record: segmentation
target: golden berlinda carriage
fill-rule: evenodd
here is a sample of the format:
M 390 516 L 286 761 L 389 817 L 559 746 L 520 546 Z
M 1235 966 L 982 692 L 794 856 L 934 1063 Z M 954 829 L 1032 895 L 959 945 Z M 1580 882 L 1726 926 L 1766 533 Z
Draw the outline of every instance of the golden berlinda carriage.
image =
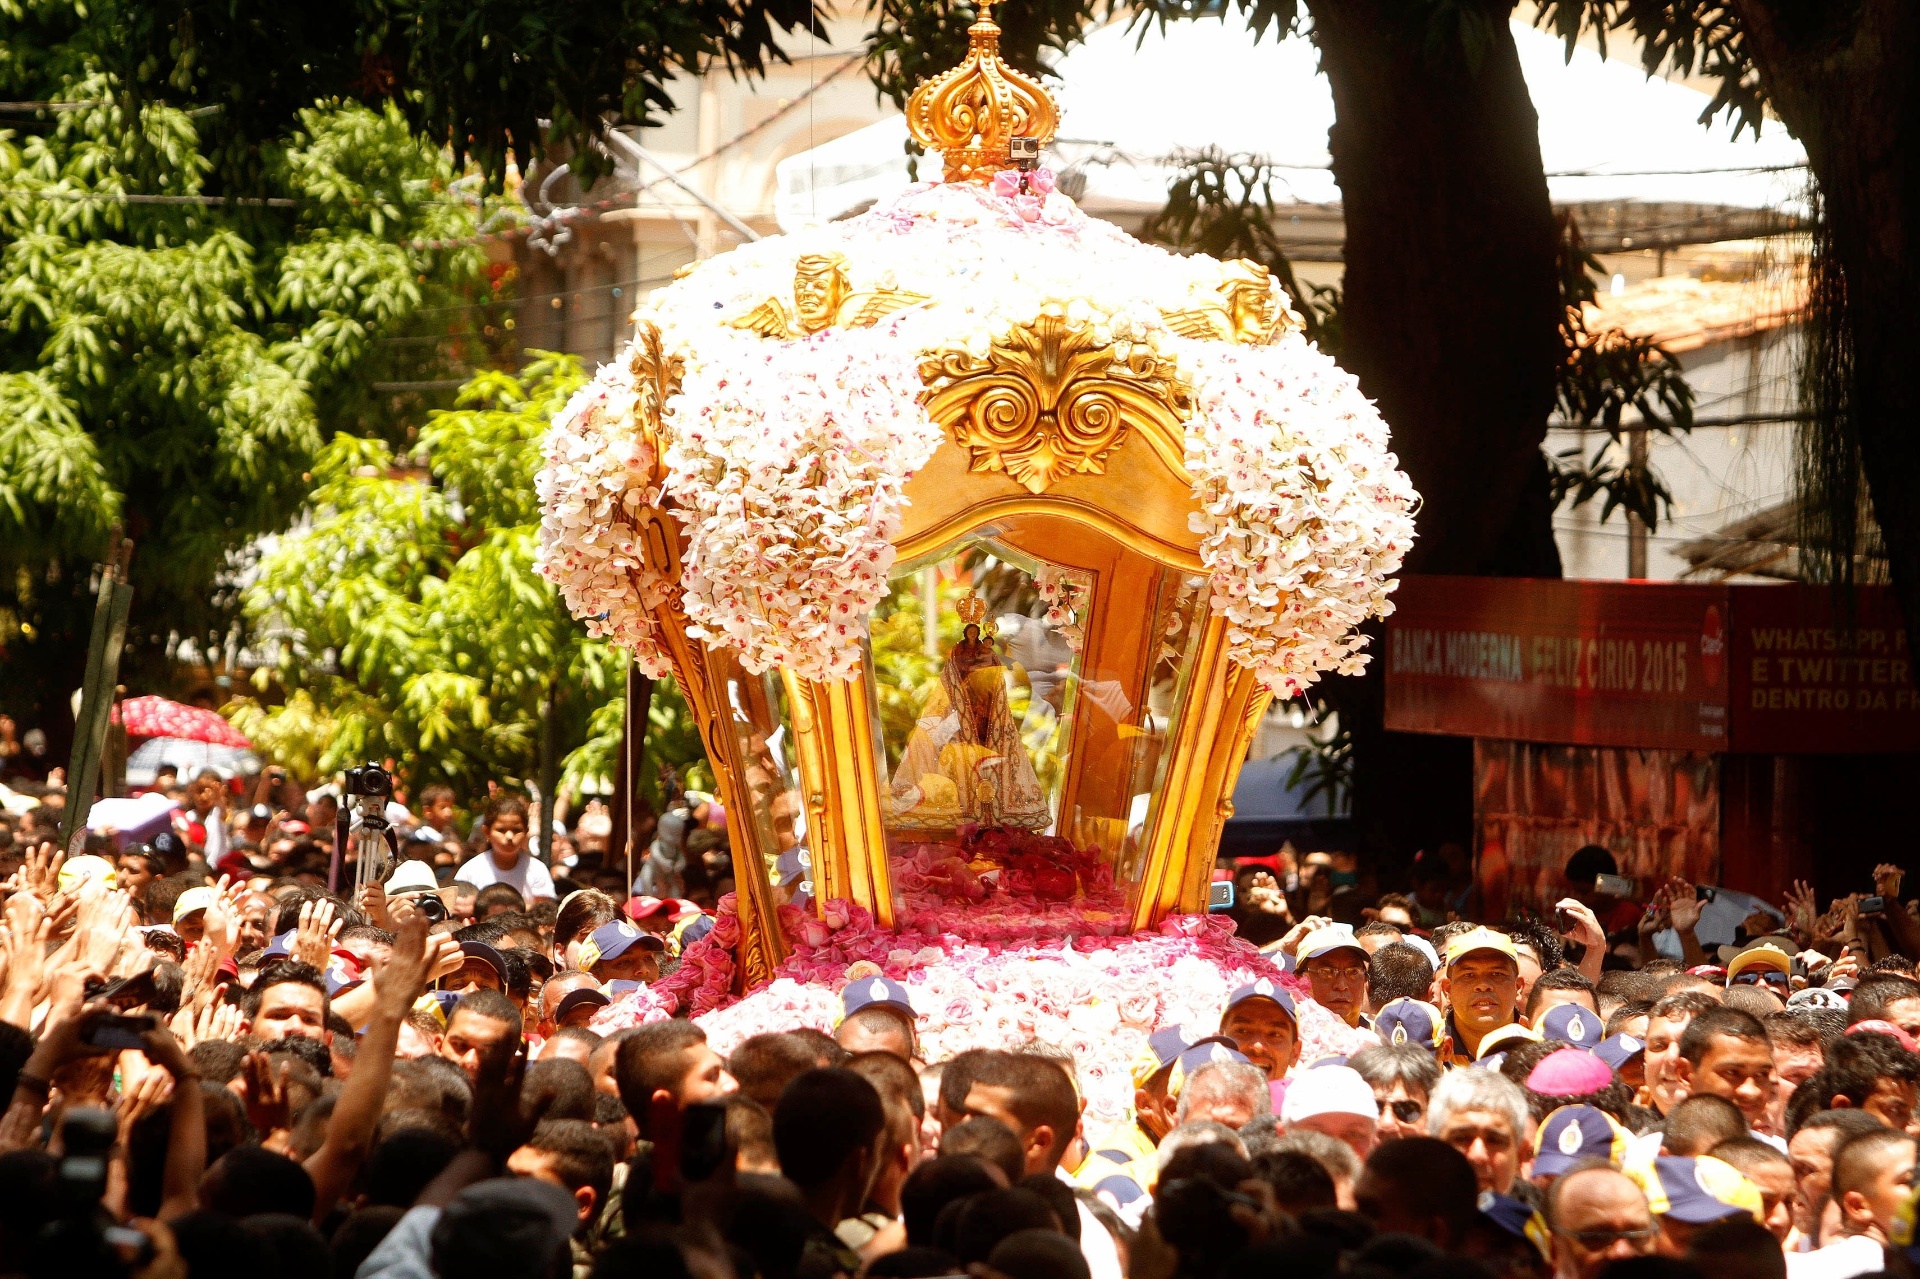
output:
M 1058 123 L 1048 92 L 998 58 L 998 27 L 982 16 L 963 64 L 918 88 L 907 109 L 912 137 L 944 158 L 945 174 L 857 217 L 757 242 L 699 263 L 642 304 L 628 358 L 606 368 L 554 425 L 544 476 L 543 569 L 590 628 L 627 647 L 650 673 L 673 675 L 693 709 L 727 809 L 737 876 L 744 985 L 771 977 L 786 945 L 776 912 L 801 889 L 815 905 L 848 900 L 893 925 L 903 856 L 922 886 L 930 873 L 994 877 L 1049 902 L 1078 903 L 1103 931 L 1136 932 L 1175 912 L 1201 912 L 1235 780 L 1257 723 L 1275 695 L 1294 696 L 1322 672 L 1364 662 L 1356 626 L 1381 613 L 1411 535 L 1412 492 L 1387 451 L 1384 426 L 1349 378 L 1304 340 L 1287 300 L 1260 265 L 1167 253 L 1082 214 L 1034 162 Z

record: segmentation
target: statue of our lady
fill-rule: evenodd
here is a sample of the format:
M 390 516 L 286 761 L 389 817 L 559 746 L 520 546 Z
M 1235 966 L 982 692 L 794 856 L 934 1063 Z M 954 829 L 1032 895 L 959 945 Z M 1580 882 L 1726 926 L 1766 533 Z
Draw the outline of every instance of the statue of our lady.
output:
M 1047 801 L 1009 708 L 1006 670 L 991 641 L 982 635 L 987 605 L 971 593 L 956 606 L 964 624 L 961 639 L 948 651 L 939 682 L 929 694 L 892 781 L 889 806 L 892 825 L 917 829 L 950 829 L 964 822 L 1042 832 L 1053 820 Z

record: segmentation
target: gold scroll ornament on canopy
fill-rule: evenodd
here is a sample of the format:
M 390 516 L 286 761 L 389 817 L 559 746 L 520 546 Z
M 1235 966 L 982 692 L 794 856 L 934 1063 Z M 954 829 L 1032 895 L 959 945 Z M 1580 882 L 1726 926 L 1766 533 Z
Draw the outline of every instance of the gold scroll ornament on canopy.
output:
M 1071 474 L 1103 474 L 1106 457 L 1121 444 L 1129 428 L 1136 425 L 1177 475 L 1183 468 L 1184 420 L 1191 412 L 1191 390 L 1175 374 L 1172 362 L 1137 342 L 1123 353 L 1118 343 L 1096 345 L 1089 325 L 1072 326 L 1058 307 L 1049 307 L 1030 325 L 1015 326 L 980 359 L 963 349 L 947 350 L 923 360 L 920 374 L 930 389 L 925 402 L 931 419 L 969 452 L 971 471 L 1001 471 L 1036 495 Z
M 923 83 L 909 98 L 906 114 L 909 133 L 918 144 L 943 156 L 945 182 L 985 182 L 1012 165 L 1012 139 L 1030 138 L 1043 148 L 1058 129 L 1059 113 L 1053 98 L 1039 82 L 1007 65 L 998 54 L 999 27 L 991 20 L 989 3 L 980 4 L 978 19 L 968 28 L 969 51 L 960 65 Z

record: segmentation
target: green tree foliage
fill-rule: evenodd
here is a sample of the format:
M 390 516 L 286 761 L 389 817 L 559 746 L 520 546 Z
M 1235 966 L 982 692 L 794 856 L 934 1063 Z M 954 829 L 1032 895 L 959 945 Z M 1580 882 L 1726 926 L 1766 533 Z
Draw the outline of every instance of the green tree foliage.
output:
M 623 667 L 616 651 L 588 639 L 535 569 L 539 508 L 533 485 L 547 422 L 585 380 L 577 359 L 540 353 L 521 375 L 483 371 L 461 389 L 455 410 L 433 413 L 410 454 L 398 456 L 383 440 L 337 434 L 315 461 L 310 519 L 263 554 L 242 602 L 256 633 L 286 636 L 274 665 L 257 676 L 263 688 L 275 682 L 290 695 L 282 706 L 235 708 L 242 729 L 277 755 L 311 760 L 321 774 L 366 759 L 393 759 L 413 786 L 444 780 L 468 796 L 484 792 L 486 782 L 536 777 L 540 718 L 550 683 L 556 685 L 563 740 L 580 740 L 592 716 L 618 692 Z
M 428 249 L 422 241 L 470 236 L 477 225 L 478 198 L 458 190 L 446 157 L 414 137 L 398 111 L 334 105 L 301 111 L 294 130 L 268 151 L 269 194 L 234 203 L 209 198 L 197 115 L 155 103 L 130 112 L 97 73 L 68 86 L 69 109 L 47 111 L 0 135 L 0 640 L 10 677 L 66 690 L 73 648 L 85 649 L 85 569 L 117 521 L 137 540 L 131 665 L 151 662 L 170 631 L 204 638 L 227 620 L 216 586 L 231 553 L 257 535 L 283 528 L 305 499 L 324 424 L 400 440 L 418 407 L 408 396 L 376 393 L 379 378 L 429 379 L 461 351 L 438 340 L 465 329 L 468 311 L 438 309 L 487 284 L 478 248 Z M 405 337 L 426 325 L 426 343 Z
M 538 779 L 541 717 L 552 686 L 560 744 L 574 747 L 563 763 L 562 783 L 577 793 L 614 777 L 624 711 L 624 658 L 616 649 L 589 639 L 534 568 L 540 514 L 534 485 L 547 423 L 586 378 L 576 357 L 537 352 L 522 373 L 480 372 L 461 389 L 454 410 L 432 413 L 412 449 L 400 454 L 378 439 L 337 434 L 316 460 L 310 514 L 304 526 L 267 544 L 242 597 L 254 633 L 278 638 L 273 665 L 256 673 L 257 692 L 283 694 L 278 702 L 243 698 L 227 710 L 254 743 L 303 776 L 321 776 L 363 760 L 393 760 L 412 788 L 442 780 L 467 797 L 484 794 L 487 781 L 522 785 Z M 670 679 L 654 687 L 641 792 L 657 806 L 663 801 L 661 767 L 673 768 L 683 786 L 711 790 L 714 784 L 692 715 Z
M 616 0 L 595 4 L 530 4 L 520 0 L 354 0 L 346 4 L 288 4 L 270 0 L 89 0 L 10 0 L 0 32 L 28 47 L 80 45 L 141 101 L 189 102 L 220 109 L 212 130 L 223 177 L 249 185 L 258 171 L 258 149 L 277 138 L 316 100 L 345 99 L 398 107 L 425 140 L 450 149 L 458 165 L 471 157 L 497 187 L 515 155 L 523 167 L 552 141 L 584 170 L 605 168 L 605 158 L 589 144 L 604 118 L 655 124 L 672 107 L 666 85 L 673 76 L 719 63 L 738 73 L 760 73 L 769 61 L 783 58 L 775 38 L 818 21 L 809 0 Z

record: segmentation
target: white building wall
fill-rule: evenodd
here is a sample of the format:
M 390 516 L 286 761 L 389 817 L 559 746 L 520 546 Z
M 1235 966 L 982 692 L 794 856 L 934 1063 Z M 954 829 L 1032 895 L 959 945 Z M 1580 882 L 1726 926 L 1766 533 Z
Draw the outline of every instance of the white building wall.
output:
M 1674 553 L 1676 547 L 1790 499 L 1795 446 L 1794 424 L 1788 420 L 1699 425 L 1690 435 L 1672 438 L 1655 435 L 1649 441 L 1650 460 L 1674 497 L 1672 515 L 1650 534 L 1647 561 L 1649 579 L 1671 581 L 1686 571 L 1687 562 Z M 1798 327 L 1786 327 L 1745 338 L 1715 343 L 1678 356 L 1696 395 L 1695 417 L 1704 423 L 1791 414 L 1795 405 L 1795 369 L 1799 348 Z M 1577 509 L 1562 506 L 1553 523 L 1567 578 L 1622 579 L 1627 576 L 1629 535 L 1626 515 L 1618 509 L 1602 523 L 1603 496 Z M 1588 457 L 1604 438 L 1604 432 L 1550 431 L 1546 447 L 1551 454 L 1578 443 Z

